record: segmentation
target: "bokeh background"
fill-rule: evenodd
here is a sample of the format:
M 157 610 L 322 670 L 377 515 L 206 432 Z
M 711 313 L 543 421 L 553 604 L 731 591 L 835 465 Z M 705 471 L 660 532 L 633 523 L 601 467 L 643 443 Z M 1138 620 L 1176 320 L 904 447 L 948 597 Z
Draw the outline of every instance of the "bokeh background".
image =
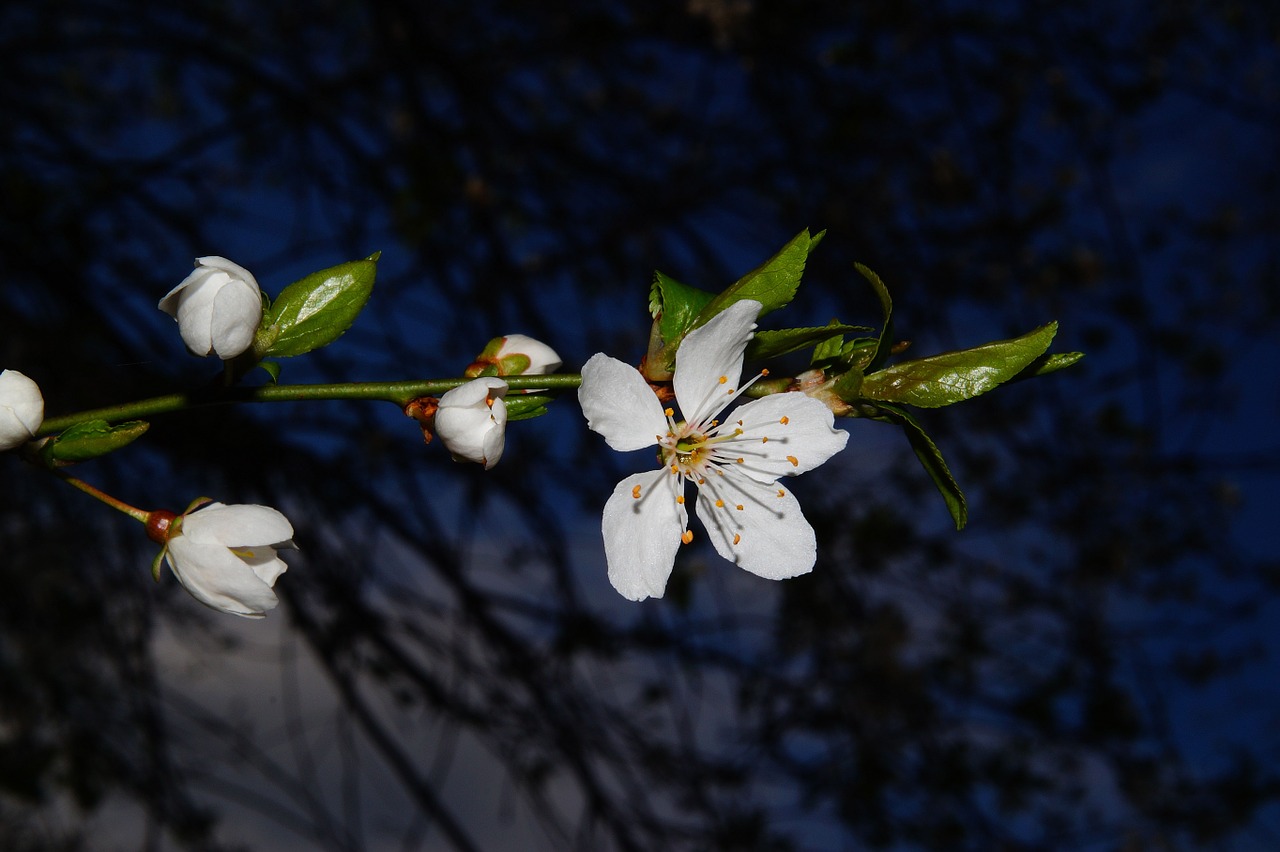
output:
M 597 350 L 637 360 L 647 335 L 646 294 L 653 268 L 705 289 L 723 288 L 803 228 L 826 229 L 787 324 L 878 323 L 880 307 L 852 263 L 873 267 L 894 293 L 897 331 L 922 355 L 1062 323 L 1056 349 L 1089 353 L 1075 369 L 921 416 L 969 497 L 971 525 L 959 534 L 900 434 L 883 424 L 851 419 L 849 449 L 795 487 L 821 541 L 814 573 L 775 584 L 736 571 L 703 545 L 682 549 L 666 599 L 634 606 L 606 583 L 598 515 L 614 482 L 646 461 L 609 452 L 568 399 L 510 433 L 506 458 L 491 472 L 454 464 L 391 405 L 334 403 L 209 410 L 157 419 L 139 444 L 78 471 L 134 505 L 179 510 L 198 495 L 279 506 L 294 520 L 302 550 L 279 585 L 282 608 L 253 624 L 201 609 L 169 578 L 149 580 L 152 548 L 136 525 L 11 456 L 0 458 L 0 847 L 10 850 L 861 849 L 1280 849 L 1276 535 L 1280 261 L 1280 10 L 1251 2 L 781 2 L 777 0 L 282 3 L 200 0 L 171 7 L 104 0 L 4 4 L 0 28 L 0 362 L 39 381 L 51 415 L 208 383 L 217 366 L 189 357 L 156 302 L 206 253 L 249 266 L 270 294 L 312 270 L 382 250 L 375 297 L 352 331 L 328 349 L 283 365 L 285 382 L 455 376 L 492 335 L 520 331 L 552 342 L 572 370 Z

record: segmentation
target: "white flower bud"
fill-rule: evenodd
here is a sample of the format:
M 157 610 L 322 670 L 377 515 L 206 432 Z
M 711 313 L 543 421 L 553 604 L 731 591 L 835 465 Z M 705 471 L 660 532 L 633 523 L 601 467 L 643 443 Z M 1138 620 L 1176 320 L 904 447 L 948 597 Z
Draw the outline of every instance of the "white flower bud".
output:
M 184 343 L 192 353 L 202 356 L 215 354 L 225 361 L 238 356 L 251 347 L 263 313 L 260 289 L 253 275 L 242 267 L 222 257 L 206 256 L 197 259 L 197 268 L 159 302 L 158 308 L 176 318 Z
M 175 525 L 177 530 L 166 542 L 164 556 L 175 577 L 201 603 L 220 611 L 256 619 L 279 604 L 272 587 L 287 567 L 277 552 L 282 549 L 293 549 L 293 528 L 284 515 L 270 507 L 255 505 L 224 505 L 215 501 L 185 515 Z
M 509 388 L 503 380 L 492 377 L 477 378 L 445 393 L 440 399 L 434 421 L 434 433 L 440 438 L 455 460 L 477 462 L 490 469 L 500 460 L 505 444 L 506 406 L 503 398 Z
M 520 334 L 505 335 L 494 357 L 499 364 L 499 375 L 513 375 L 517 373 L 503 371 L 502 366 L 506 359 L 526 357 L 529 363 L 518 373 L 529 375 L 552 373 L 561 366 L 562 361 L 559 355 L 548 345 L 528 336 Z
M 23 373 L 13 370 L 0 371 L 0 450 L 7 450 L 20 446 L 33 438 L 43 422 L 44 402 L 38 385 Z

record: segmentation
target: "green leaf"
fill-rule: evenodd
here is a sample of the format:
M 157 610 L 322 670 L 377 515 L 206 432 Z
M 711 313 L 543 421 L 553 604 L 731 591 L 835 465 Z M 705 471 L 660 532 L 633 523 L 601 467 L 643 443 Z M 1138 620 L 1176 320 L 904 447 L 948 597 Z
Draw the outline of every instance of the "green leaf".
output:
M 790 241 L 777 253 L 758 268 L 748 273 L 713 299 L 702 309 L 692 327 L 700 326 L 731 305 L 745 299 L 753 299 L 762 303 L 761 316 L 784 306 L 791 301 L 797 291 L 810 253 L 818 245 L 825 231 L 812 238 L 806 228 Z
M 44 444 L 39 452 L 46 465 L 61 466 L 96 458 L 127 446 L 148 430 L 149 423 L 142 421 L 130 421 L 114 425 L 105 420 L 91 420 L 77 423 L 69 427 L 58 436 Z
M 526 394 L 511 391 L 504 399 L 506 405 L 508 422 L 530 419 L 547 413 L 547 405 L 555 398 L 551 395 L 534 393 Z
M 861 263 L 855 263 L 855 268 L 872 286 L 882 306 L 883 318 L 883 326 L 879 338 L 867 364 L 863 365 L 864 371 L 869 373 L 878 370 L 884 363 L 890 354 L 893 341 L 892 300 L 887 288 L 877 274 Z
M 285 288 L 274 301 L 264 318 L 263 329 L 255 354 L 258 358 L 297 356 L 333 342 L 349 328 L 365 305 L 371 293 L 376 273 L 376 254 L 366 259 L 344 263 L 309 275 Z
M 1084 352 L 1070 352 L 1072 353 L 1044 354 L 1033 361 L 1009 381 L 1018 381 L 1049 374 L 1073 365 L 1084 357 Z
M 914 453 L 940 492 L 958 530 L 963 529 L 967 523 L 967 501 L 957 482 L 951 473 L 939 449 L 917 421 L 905 410 L 893 405 L 880 404 L 871 418 L 897 424 L 903 428 Z
M 269 374 L 271 384 L 278 384 L 281 368 L 279 363 L 270 361 L 262 361 L 255 364 Z
M 1058 323 L 1052 322 L 1018 338 L 993 342 L 974 348 L 899 363 L 865 376 L 861 391 L 865 399 L 931 408 L 953 404 L 986 392 L 1018 375 L 1044 353 L 1056 333 Z
M 714 294 L 682 283 L 656 270 L 650 296 L 650 308 L 652 315 L 658 322 L 662 340 L 667 344 L 678 341 L 691 329 L 700 312 L 715 298 Z
M 832 339 L 836 340 L 837 353 L 842 334 L 846 333 L 870 330 L 863 327 L 844 325 L 832 322 L 829 326 L 775 330 L 758 331 L 748 345 L 745 356 L 749 360 L 761 360 L 775 357 L 805 348 L 816 344 L 820 347 L 828 347 Z

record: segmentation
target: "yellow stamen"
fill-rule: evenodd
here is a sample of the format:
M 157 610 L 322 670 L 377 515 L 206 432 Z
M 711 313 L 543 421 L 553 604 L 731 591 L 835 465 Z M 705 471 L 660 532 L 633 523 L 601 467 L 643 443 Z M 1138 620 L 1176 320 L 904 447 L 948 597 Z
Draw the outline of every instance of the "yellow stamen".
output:
M 685 530 L 681 537 L 681 541 L 685 544 L 688 544 L 692 542 L 694 536 L 692 530 Z
M 739 512 L 744 510 L 744 506 L 742 504 L 738 504 L 737 503 L 736 508 Z
M 735 534 L 733 541 L 733 545 L 737 545 L 741 542 L 741 538 L 740 534 Z
M 762 438 L 762 443 L 766 443 L 768 442 L 768 438 L 769 437 L 765 436 L 763 437 Z
M 639 499 L 641 495 L 641 485 L 635 485 L 632 490 L 632 495 L 634 499 Z
M 768 376 L 770 371 L 766 368 L 761 370 L 761 376 Z
M 683 495 L 677 495 L 676 500 L 677 504 L 682 505 L 685 503 L 685 499 Z
M 783 425 L 787 425 L 789 422 L 789 418 L 786 416 L 782 416 L 784 417 L 781 417 L 779 422 Z
M 717 499 L 714 505 L 718 508 L 722 508 L 725 506 L 725 502 L 721 499 Z
M 780 498 L 784 498 L 785 496 L 785 492 L 783 489 L 779 489 L 777 493 L 777 497 Z
M 669 407 L 664 410 L 664 415 L 671 418 L 674 414 L 673 408 Z
M 719 384 L 723 384 L 727 383 L 727 376 L 721 376 L 718 380 Z
M 793 456 L 789 455 L 785 457 L 792 465 L 798 467 L 798 459 Z

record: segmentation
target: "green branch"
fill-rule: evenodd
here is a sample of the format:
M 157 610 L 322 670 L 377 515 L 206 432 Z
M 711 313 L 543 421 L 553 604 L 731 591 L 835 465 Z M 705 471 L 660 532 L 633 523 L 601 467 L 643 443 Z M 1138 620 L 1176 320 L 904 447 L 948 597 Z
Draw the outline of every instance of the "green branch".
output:
M 403 407 L 416 398 L 441 394 L 471 380 L 463 378 L 390 382 L 359 382 L 326 384 L 270 385 L 255 387 L 209 388 L 189 392 L 169 394 L 46 419 L 37 436 L 57 434 L 77 423 L 92 420 L 115 422 L 204 407 L 242 403 L 291 402 L 314 400 L 366 400 L 390 402 Z M 529 389 L 572 390 L 582 383 L 578 373 L 503 377 L 513 390 Z

